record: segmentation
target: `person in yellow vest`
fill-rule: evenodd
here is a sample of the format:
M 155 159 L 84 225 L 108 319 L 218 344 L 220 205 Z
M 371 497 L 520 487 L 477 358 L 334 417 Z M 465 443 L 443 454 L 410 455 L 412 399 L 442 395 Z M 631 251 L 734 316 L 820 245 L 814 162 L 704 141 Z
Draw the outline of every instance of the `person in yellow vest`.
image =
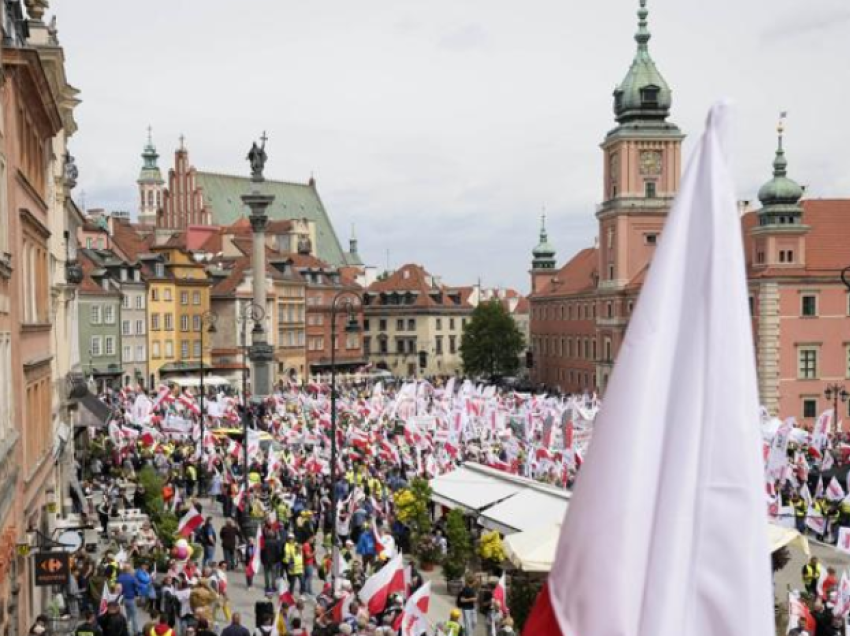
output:
M 284 564 L 286 568 L 290 592 L 295 593 L 295 582 L 298 581 L 299 585 L 299 594 L 304 594 L 304 560 L 302 546 L 295 541 L 294 535 L 290 534 L 285 545 L 284 554 Z
M 472 636 L 465 634 L 463 627 L 459 621 L 461 614 L 459 609 L 455 608 L 450 611 L 450 619 L 444 624 L 446 636 Z
M 812 556 L 809 562 L 802 567 L 802 577 L 804 585 L 808 593 L 814 596 L 817 594 L 817 585 L 822 573 L 822 567 L 819 562 L 817 557 Z
M 792 498 L 791 503 L 794 512 L 796 529 L 802 534 L 805 534 L 806 525 L 807 505 L 804 499 L 798 495 L 795 494 Z

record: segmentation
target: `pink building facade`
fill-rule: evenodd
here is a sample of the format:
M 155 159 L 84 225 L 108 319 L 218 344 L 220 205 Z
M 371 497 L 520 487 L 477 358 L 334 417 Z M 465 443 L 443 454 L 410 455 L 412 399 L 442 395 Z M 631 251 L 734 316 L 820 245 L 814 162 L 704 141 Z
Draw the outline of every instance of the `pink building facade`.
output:
M 667 120 L 672 94 L 649 56 L 645 9 L 641 8 L 635 61 L 614 95 L 617 126 L 603 140 L 603 201 L 597 208 L 598 232 L 595 246 L 581 251 L 559 269 L 555 265 L 555 252 L 543 227 L 531 269 L 530 328 L 533 356 L 532 381 L 566 393 L 604 392 L 668 212 L 680 185 L 682 132 Z M 803 200 L 804 189 L 789 178 L 781 128 L 772 177 L 759 191 L 760 208 L 742 216 L 761 401 L 770 413 L 811 424 L 820 413 L 834 405 L 824 394 L 829 385 L 850 386 L 850 293 L 841 280 L 842 269 L 850 266 L 850 200 Z M 850 424 L 850 404 L 839 405 L 839 418 Z

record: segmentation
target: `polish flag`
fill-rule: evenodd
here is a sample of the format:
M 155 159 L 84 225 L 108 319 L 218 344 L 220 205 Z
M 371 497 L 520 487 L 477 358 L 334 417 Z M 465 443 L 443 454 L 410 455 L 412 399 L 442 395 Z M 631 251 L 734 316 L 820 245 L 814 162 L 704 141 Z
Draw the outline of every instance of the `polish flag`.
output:
M 509 616 L 509 611 L 507 603 L 506 575 L 503 573 L 494 590 L 492 598 L 494 603 L 498 606 L 500 611 L 503 616 Z
M 185 538 L 191 536 L 197 528 L 201 526 L 204 522 L 204 517 L 198 512 L 194 506 L 191 506 L 185 515 L 181 519 L 179 523 L 177 532 Z
M 278 594 L 278 600 L 282 607 L 288 607 L 296 604 L 296 600 L 290 589 L 287 579 L 283 576 L 280 580 L 281 582 Z
M 844 527 L 839 528 L 838 538 L 837 542 L 836 547 L 839 551 L 850 554 L 850 528 Z
M 162 405 L 166 405 L 174 401 L 174 397 L 171 393 L 171 389 L 165 384 L 159 386 L 157 397 L 154 399 L 153 403 L 152 410 L 156 410 L 158 408 Z
M 522 632 L 550 636 L 682 636 L 766 636 L 775 634 L 760 434 L 757 427 L 759 400 L 740 220 L 720 136 L 727 108 L 720 104 L 711 111 L 704 136 L 695 150 L 668 218 L 606 392 L 605 406 L 595 419 L 592 451 L 580 472 L 563 525 L 554 565 Z M 628 524 L 610 523 L 615 518 L 629 518 Z
M 177 400 L 187 409 L 196 415 L 200 415 L 200 408 L 193 397 L 187 394 L 183 394 Z
M 244 484 L 239 487 L 236 495 L 233 499 L 233 503 L 236 508 L 241 511 L 244 510 L 245 502 L 245 491 Z
M 431 582 L 427 581 L 406 601 L 403 611 L 397 619 L 393 627 L 396 631 L 401 629 L 401 636 L 418 636 L 427 632 L 430 626 L 427 617 L 430 605 Z
M 261 553 L 264 542 L 262 531 L 262 526 L 260 525 L 257 529 L 253 554 L 251 559 L 246 566 L 246 577 L 254 577 L 259 571 L 261 562 Z
M 339 624 L 352 615 L 350 609 L 351 604 L 354 599 L 354 595 L 347 592 L 343 592 L 341 597 L 337 601 L 331 608 L 331 615 L 334 622 Z
M 386 607 L 388 599 L 393 593 L 403 593 L 405 589 L 404 576 L 404 567 L 400 553 L 366 581 L 359 593 L 359 597 L 368 608 L 370 615 L 374 616 L 383 612 Z
M 839 501 L 845 498 L 845 493 L 839 481 L 833 476 L 826 489 L 826 499 L 833 502 Z
M 107 606 L 110 599 L 109 587 L 108 586 L 108 581 L 105 581 L 104 583 L 101 597 L 98 610 L 98 616 L 106 614 L 107 610 Z
M 789 592 L 788 626 L 799 626 L 799 622 L 802 618 L 806 627 L 806 631 L 811 635 L 815 634 L 816 626 L 816 622 L 808 607 L 801 599 L 798 592 Z

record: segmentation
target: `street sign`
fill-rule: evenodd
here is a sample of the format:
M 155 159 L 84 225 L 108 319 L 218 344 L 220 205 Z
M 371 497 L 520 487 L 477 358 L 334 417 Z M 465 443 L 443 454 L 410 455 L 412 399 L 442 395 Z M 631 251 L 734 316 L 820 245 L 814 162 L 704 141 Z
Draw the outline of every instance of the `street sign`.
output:
M 69 554 L 64 552 L 47 552 L 35 554 L 35 586 L 67 585 L 70 574 L 70 565 Z

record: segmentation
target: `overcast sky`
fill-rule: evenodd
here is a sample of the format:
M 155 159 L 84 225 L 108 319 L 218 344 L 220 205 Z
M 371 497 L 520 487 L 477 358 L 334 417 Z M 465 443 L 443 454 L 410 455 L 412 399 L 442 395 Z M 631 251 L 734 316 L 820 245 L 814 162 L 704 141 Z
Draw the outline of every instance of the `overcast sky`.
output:
M 601 140 L 613 124 L 611 92 L 625 74 L 634 54 L 637 0 L 526 0 L 52 0 L 70 81 L 82 91 L 77 115 L 80 128 L 71 144 L 82 174 L 76 195 L 85 190 L 86 206 L 136 211 L 136 181 L 148 124 L 152 125 L 164 174 L 171 165 L 180 133 L 185 134 L 192 162 L 198 169 L 248 175 L 245 156 L 253 138 L 268 129 L 268 178 L 305 182 L 314 172 L 322 198 L 342 239 L 356 222 L 361 254 L 370 265 L 395 267 L 416 261 L 451 284 L 483 283 L 528 289 L 529 253 L 537 241 L 540 213 L 544 206 L 559 265 L 594 240 L 594 207 L 601 197 Z M 739 198 L 751 199 L 770 173 L 778 111 L 789 111 L 786 142 L 790 175 L 809 187 L 811 197 L 850 197 L 850 74 L 850 2 L 843 0 L 650 0 L 651 53 L 674 92 L 672 118 L 689 136 L 687 155 L 713 100 L 730 96 L 737 104 L 735 159 Z

